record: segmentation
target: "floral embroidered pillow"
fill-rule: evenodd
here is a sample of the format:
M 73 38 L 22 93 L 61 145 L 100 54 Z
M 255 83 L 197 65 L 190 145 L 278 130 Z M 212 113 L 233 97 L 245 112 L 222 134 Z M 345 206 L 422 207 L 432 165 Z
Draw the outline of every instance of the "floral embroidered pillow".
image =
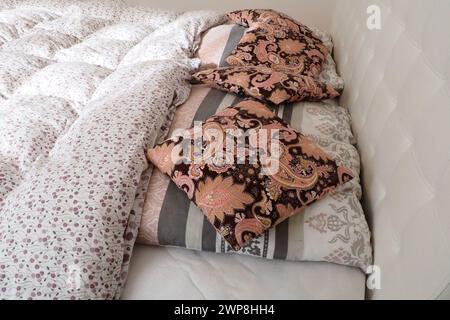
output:
M 310 29 L 291 20 L 280 18 L 278 20 L 287 22 L 278 24 L 270 23 L 260 17 L 258 21 L 250 24 L 250 28 L 245 33 L 237 46 L 226 59 L 227 63 L 232 66 L 265 66 L 274 70 L 295 75 L 304 75 L 317 78 L 321 71 L 322 65 L 328 54 L 328 49 L 321 40 L 316 37 Z
M 312 101 L 316 101 L 334 98 L 340 95 L 331 85 L 327 85 L 311 77 L 305 76 L 296 76 L 280 72 L 274 71 L 268 68 L 254 67 L 245 66 L 247 67 L 227 67 L 211 69 L 198 72 L 193 75 L 193 80 L 223 91 L 230 92 L 243 96 L 248 96 L 268 103 L 279 104 L 305 100 Z
M 251 240 L 295 214 L 301 213 L 304 208 L 318 200 L 341 184 L 353 179 L 349 169 L 336 164 L 335 160 L 308 138 L 290 127 L 262 103 L 252 100 L 244 100 L 236 105 L 228 108 L 205 121 L 201 126 L 191 128 L 187 134 L 175 137 L 149 150 L 147 154 L 149 160 L 164 173 L 170 176 L 173 181 L 201 210 L 220 235 L 236 250 L 246 246 Z

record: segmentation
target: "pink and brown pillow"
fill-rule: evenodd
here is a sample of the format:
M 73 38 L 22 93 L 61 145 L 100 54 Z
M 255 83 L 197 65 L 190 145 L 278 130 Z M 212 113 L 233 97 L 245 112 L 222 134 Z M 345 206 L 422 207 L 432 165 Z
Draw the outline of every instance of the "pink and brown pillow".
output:
M 281 72 L 274 71 L 268 68 L 244 66 L 245 67 L 227 67 L 211 69 L 198 72 L 193 75 L 193 80 L 220 90 L 237 94 L 243 96 L 248 96 L 266 102 L 276 104 L 287 103 L 304 100 L 315 101 L 334 98 L 340 95 L 332 86 L 323 83 L 311 77 L 305 76 L 296 76 Z
M 304 75 L 317 78 L 321 71 L 322 65 L 328 54 L 328 50 L 321 40 L 314 36 L 312 31 L 304 25 L 298 23 L 293 20 L 271 10 L 268 11 L 260 10 L 261 12 L 254 10 L 243 10 L 245 11 L 231 13 L 227 16 L 233 21 L 250 27 L 241 39 L 237 46 L 226 59 L 227 63 L 232 66 L 265 66 L 274 70 L 295 75 Z
M 224 138 L 216 140 L 213 149 L 210 144 L 200 141 L 201 151 L 209 156 L 200 161 L 180 162 L 175 159 L 182 159 L 181 152 L 185 143 L 194 151 L 199 142 L 196 138 L 176 137 L 165 142 L 148 151 L 148 159 L 157 167 L 171 178 L 177 186 L 187 194 L 188 198 L 199 207 L 214 227 L 235 251 L 247 245 L 250 241 L 294 214 L 300 213 L 304 208 L 318 200 L 341 184 L 353 179 L 348 169 L 337 164 L 331 157 L 308 138 L 291 128 L 281 119 L 273 114 L 269 109 L 259 102 L 252 100 L 244 100 L 236 105 L 228 108 L 205 121 L 202 126 L 203 133 L 212 128 L 218 132 L 225 133 L 227 129 L 238 130 L 247 133 L 251 130 L 258 132 L 262 130 L 275 130 L 279 131 L 280 153 L 278 170 L 266 172 L 262 162 L 250 163 L 249 140 L 245 144 L 245 162 L 238 165 L 236 160 L 230 164 L 217 159 L 217 150 L 224 152 L 227 134 L 218 135 Z

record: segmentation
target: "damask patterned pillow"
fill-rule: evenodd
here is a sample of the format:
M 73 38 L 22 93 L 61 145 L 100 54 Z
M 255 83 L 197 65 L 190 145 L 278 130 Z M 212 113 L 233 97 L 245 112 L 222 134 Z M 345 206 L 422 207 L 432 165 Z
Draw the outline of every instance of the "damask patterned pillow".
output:
M 317 201 L 341 184 L 351 180 L 353 176 L 347 168 L 338 165 L 335 160 L 320 148 L 310 139 L 293 129 L 261 103 L 253 100 L 245 100 L 211 117 L 202 124 L 200 137 L 195 127 L 190 129 L 188 135 L 174 137 L 148 151 L 147 155 L 151 162 L 174 181 L 201 210 L 220 235 L 225 239 L 234 250 L 239 250 L 254 239 L 291 216 L 302 212 L 305 207 Z M 255 135 L 260 142 L 265 136 L 267 143 L 255 143 Z M 259 151 L 258 156 L 253 155 L 254 147 Z M 236 134 L 230 138 L 230 130 Z M 238 152 L 228 153 L 230 149 Z M 272 147 L 278 141 L 277 148 Z
M 265 66 L 277 71 L 299 75 L 304 75 L 314 77 L 318 77 L 321 71 L 322 65 L 328 54 L 328 49 L 320 39 L 314 35 L 312 31 L 308 28 L 287 18 L 283 18 L 280 14 L 269 11 L 269 15 L 265 13 L 260 15 L 256 22 L 248 24 L 250 28 L 246 32 L 237 46 L 227 58 L 228 64 L 234 66 L 243 66 L 247 65 L 256 66 Z M 275 24 L 270 21 L 276 20 Z
M 305 100 L 312 101 L 318 101 L 337 97 L 339 94 L 331 85 L 327 85 L 311 77 L 305 76 L 296 76 L 276 71 L 263 67 L 255 67 L 245 66 L 243 67 L 227 67 L 211 69 L 198 72 L 193 75 L 194 80 L 220 90 L 233 93 L 244 96 L 249 96 L 262 101 L 272 103 L 277 105 L 280 104 Z

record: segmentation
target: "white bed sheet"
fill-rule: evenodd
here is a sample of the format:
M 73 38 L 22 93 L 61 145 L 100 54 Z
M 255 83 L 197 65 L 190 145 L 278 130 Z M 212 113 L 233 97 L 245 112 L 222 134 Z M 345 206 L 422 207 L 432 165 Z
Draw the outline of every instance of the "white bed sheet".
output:
M 275 261 L 231 254 L 220 254 L 205 252 L 198 252 L 185 249 L 136 245 L 131 261 L 131 266 L 127 282 L 121 299 L 364 299 L 365 289 L 365 276 L 361 269 L 320 262 L 303 262 Z

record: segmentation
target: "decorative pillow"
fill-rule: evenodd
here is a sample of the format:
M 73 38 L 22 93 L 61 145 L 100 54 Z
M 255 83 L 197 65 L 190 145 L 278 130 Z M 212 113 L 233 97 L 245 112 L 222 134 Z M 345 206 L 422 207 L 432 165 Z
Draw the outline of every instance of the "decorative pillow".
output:
M 229 66 L 226 59 L 236 47 L 246 30 L 243 26 L 232 24 L 226 24 L 214 27 L 208 30 L 203 36 L 201 45 L 197 53 L 196 57 L 201 60 L 200 70 L 204 70 L 213 68 Z M 327 48 L 329 52 L 323 64 L 318 80 L 323 83 L 332 86 L 336 91 L 341 92 L 344 88 L 344 80 L 338 74 L 336 70 L 336 66 L 332 56 L 333 48 L 333 44 L 331 35 L 313 27 L 313 32 L 324 44 Z
M 250 29 L 248 29 L 237 46 L 228 57 L 227 61 L 230 65 L 237 66 L 243 66 L 247 65 L 258 66 L 265 66 L 277 71 L 299 75 L 304 75 L 314 77 L 318 77 L 321 71 L 322 65 L 328 54 L 328 50 L 321 40 L 316 37 L 310 29 L 300 24 L 295 23 L 292 19 L 282 18 L 279 14 L 269 10 L 266 19 L 258 19 L 258 21 L 250 23 Z M 274 19 L 275 23 L 269 22 Z
M 163 143 L 148 151 L 148 159 L 164 173 L 168 174 L 178 187 L 200 208 L 219 234 L 221 234 L 234 250 L 238 250 L 245 246 L 253 239 L 293 215 L 301 212 L 307 206 L 318 200 L 341 184 L 354 178 L 347 168 L 339 165 L 310 139 L 291 128 L 264 105 L 254 100 L 246 100 L 228 108 L 205 121 L 202 126 L 203 137 L 198 138 L 195 133 L 196 128 L 191 128 L 189 137 L 178 136 Z M 232 139 L 243 136 L 245 143 L 241 159 L 239 150 L 230 157 L 226 146 L 229 142 L 229 129 L 241 132 Z M 251 134 L 252 130 L 260 140 L 262 135 L 267 137 L 267 145 L 254 144 Z M 252 158 L 253 148 L 260 150 L 258 160 Z M 274 153 L 273 144 L 279 142 L 279 157 Z M 266 162 L 261 157 L 264 153 L 268 158 Z
M 306 76 L 297 76 L 280 72 L 274 71 L 268 68 L 244 66 L 245 67 L 229 67 L 206 70 L 198 72 L 193 75 L 193 79 L 199 82 L 223 91 L 235 93 L 239 95 L 248 96 L 255 98 L 264 102 L 269 102 L 277 105 L 282 103 L 286 103 L 304 100 L 315 101 L 334 98 L 340 95 L 332 86 L 324 84 L 314 78 Z

